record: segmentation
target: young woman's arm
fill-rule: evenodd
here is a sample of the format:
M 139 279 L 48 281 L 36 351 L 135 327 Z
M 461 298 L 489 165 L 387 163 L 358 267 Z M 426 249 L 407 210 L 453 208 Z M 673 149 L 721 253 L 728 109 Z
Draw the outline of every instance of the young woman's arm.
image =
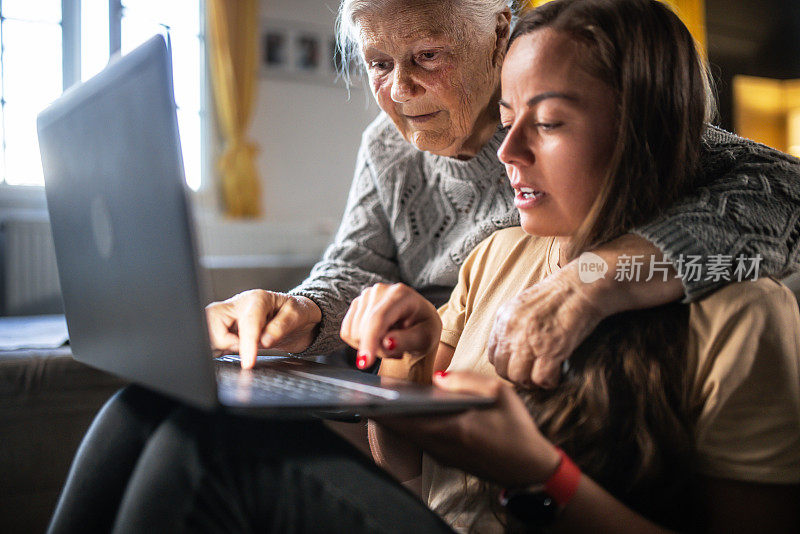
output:
M 440 342 L 442 326 L 440 318 L 432 304 L 413 289 L 403 284 L 376 284 L 366 290 L 352 302 L 343 320 L 340 332 L 341 338 L 359 351 L 357 362 L 360 367 L 371 366 L 377 357 L 382 358 L 379 376 L 409 380 L 419 383 L 431 384 L 436 362 L 450 361 L 453 351 L 452 347 Z M 416 478 L 421 471 L 421 450 L 403 437 L 369 420 L 367 431 L 370 447 L 374 461 L 403 483 Z
M 368 436 L 371 453 L 375 462 L 412 490 L 417 490 L 416 483 L 421 472 L 421 448 L 371 419 L 368 423 Z M 420 375 L 419 371 L 410 369 L 409 364 L 410 358 L 399 359 L 382 359 L 379 375 L 408 379 L 412 379 Z M 446 370 L 454 354 L 454 348 L 440 341 L 436 356 L 427 358 L 433 363 L 432 369 L 434 373 Z
M 421 465 L 422 453 L 420 448 L 397 434 L 374 421 L 369 419 L 367 429 L 370 449 L 374 462 L 388 472 L 400 482 L 406 484 L 418 478 L 421 473 Z
M 402 483 L 406 484 L 419 477 L 421 470 L 421 449 L 410 441 L 370 419 L 368 423 L 368 436 L 371 453 L 376 464 L 386 470 Z M 453 348 L 443 343 L 440 343 L 436 354 L 423 357 L 433 365 L 426 363 L 423 368 L 428 371 L 413 368 L 415 363 L 421 363 L 419 358 L 414 358 L 407 356 L 400 359 L 384 359 L 379 372 L 380 376 L 409 379 L 421 382 L 430 383 L 432 378 L 432 371 L 439 370 L 436 366 L 443 365 L 445 369 L 454 352 Z M 421 379 L 421 372 L 429 372 L 427 380 Z
M 522 488 L 543 483 L 556 471 L 560 458 L 556 449 L 537 429 L 521 400 L 508 384 L 497 379 L 467 372 L 455 372 L 434 377 L 435 384 L 450 391 L 493 396 L 498 400 L 493 408 L 474 410 L 447 417 L 381 418 L 382 424 L 412 441 L 442 464 L 453 466 L 508 488 Z M 771 485 L 708 479 L 704 491 L 707 498 L 704 507 L 708 514 L 707 531 L 714 532 L 798 532 L 798 484 Z M 629 508 L 588 477 L 582 474 L 576 491 L 553 525 L 552 530 L 558 532 L 629 533 L 660 533 L 668 531 Z

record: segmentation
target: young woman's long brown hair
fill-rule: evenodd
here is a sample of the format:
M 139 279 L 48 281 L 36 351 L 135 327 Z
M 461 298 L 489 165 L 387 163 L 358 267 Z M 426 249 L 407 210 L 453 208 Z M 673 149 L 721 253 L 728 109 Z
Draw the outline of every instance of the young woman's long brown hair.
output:
M 656 0 L 555 0 L 520 17 L 510 41 L 546 27 L 567 34 L 584 47 L 580 66 L 616 91 L 618 106 L 618 130 L 614 151 L 600 193 L 570 246 L 569 259 L 654 218 L 696 186 L 702 134 L 710 112 L 708 79 L 689 31 L 671 10 Z M 693 366 L 687 360 L 688 306 L 675 304 L 618 315 L 605 320 L 568 360 L 571 367 L 556 390 L 525 392 L 532 413 L 545 435 L 569 453 L 586 472 L 622 500 L 657 521 L 675 526 L 685 524 L 692 466 L 692 423 L 696 416 L 688 398 Z

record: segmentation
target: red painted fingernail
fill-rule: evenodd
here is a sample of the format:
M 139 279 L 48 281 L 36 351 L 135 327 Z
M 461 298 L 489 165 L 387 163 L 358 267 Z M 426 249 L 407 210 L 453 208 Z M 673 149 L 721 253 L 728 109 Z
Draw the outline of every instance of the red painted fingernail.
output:
M 384 347 L 388 350 L 393 350 L 395 349 L 397 344 L 395 339 L 391 337 L 389 337 L 384 340 Z
M 437 378 L 442 378 L 447 376 L 447 371 L 437 371 L 436 370 L 435 375 Z
M 360 353 L 357 357 L 356 364 L 359 369 L 363 369 L 366 367 L 367 361 L 366 355 Z

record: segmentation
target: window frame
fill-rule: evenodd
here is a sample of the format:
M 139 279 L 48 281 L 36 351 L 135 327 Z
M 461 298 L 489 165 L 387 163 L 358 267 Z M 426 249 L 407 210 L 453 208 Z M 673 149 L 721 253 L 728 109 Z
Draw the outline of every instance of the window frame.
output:
M 200 12 L 200 34 L 202 57 L 200 63 L 200 126 L 201 132 L 200 161 L 200 185 L 197 191 L 190 191 L 201 198 L 207 196 L 211 186 L 208 181 L 211 158 L 207 148 L 211 145 L 213 124 L 210 119 L 209 108 L 210 82 L 207 71 L 207 22 L 204 14 L 205 0 L 198 0 L 198 8 Z M 61 0 L 62 16 L 60 24 L 62 31 L 62 92 L 81 80 L 81 0 Z M 12 185 L 3 180 L 0 184 L 0 209 L 4 212 L 11 210 L 43 210 L 47 207 L 43 185 Z M 121 30 L 124 11 L 122 0 L 108 0 L 109 6 L 109 58 L 121 50 Z

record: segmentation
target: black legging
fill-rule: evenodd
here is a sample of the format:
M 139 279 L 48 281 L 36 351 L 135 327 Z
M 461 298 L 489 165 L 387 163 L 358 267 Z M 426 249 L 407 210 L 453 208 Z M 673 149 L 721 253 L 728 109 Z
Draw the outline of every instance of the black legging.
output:
M 451 529 L 423 503 L 336 434 L 319 422 L 275 421 L 198 412 L 133 385 L 116 394 L 98 414 L 79 449 L 49 529 L 51 533 L 92 532 L 272 532 L 289 533 L 332 532 L 377 532 L 452 533 Z

